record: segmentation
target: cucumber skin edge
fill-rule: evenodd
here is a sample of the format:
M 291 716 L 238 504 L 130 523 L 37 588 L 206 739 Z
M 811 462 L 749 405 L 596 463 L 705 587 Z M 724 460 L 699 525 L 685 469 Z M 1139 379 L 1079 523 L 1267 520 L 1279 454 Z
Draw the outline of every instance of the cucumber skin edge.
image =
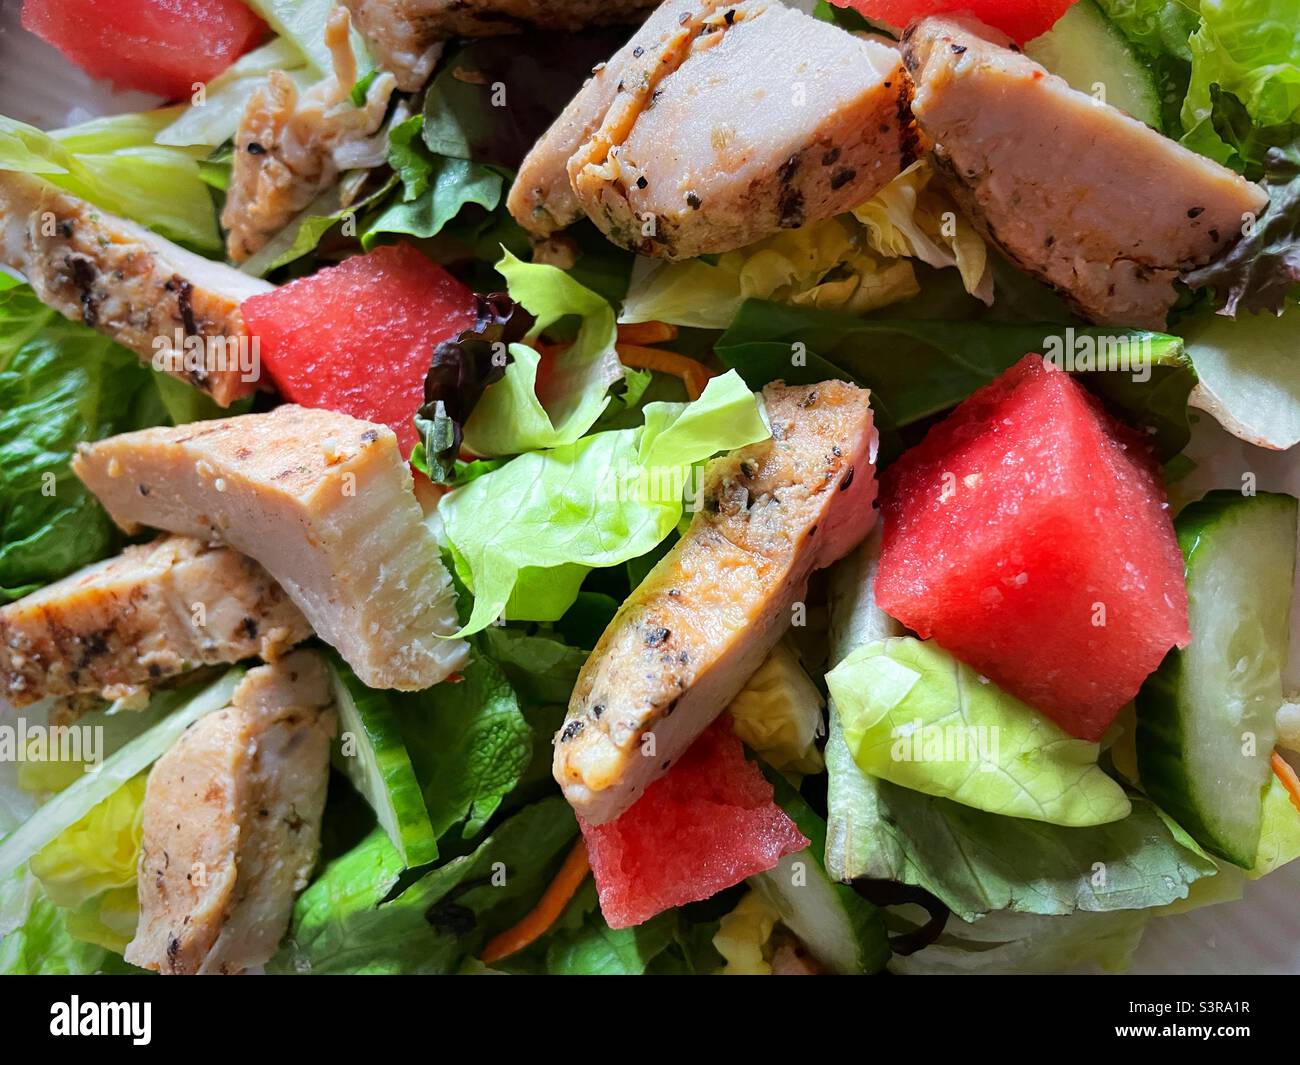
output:
M 1237 851 L 1218 838 L 1206 823 L 1195 803 L 1190 798 L 1193 792 L 1182 754 L 1185 739 L 1177 706 L 1177 694 L 1182 680 L 1182 652 L 1176 647 L 1169 652 L 1155 673 L 1144 683 L 1137 696 L 1137 755 L 1140 784 L 1153 800 L 1208 851 L 1246 870 L 1254 866 L 1258 851 L 1259 831 L 1249 854 Z M 1185 557 L 1184 578 L 1188 584 L 1204 531 L 1229 514 L 1244 498 L 1239 491 L 1226 490 L 1210 492 L 1202 499 L 1186 507 L 1179 516 L 1178 543 Z M 1280 505 L 1296 506 L 1293 497 L 1262 491 L 1252 498 L 1268 503 L 1275 497 Z
M 1182 723 L 1177 710 L 1177 698 L 1182 672 L 1181 652 L 1176 648 L 1171 650 L 1156 671 L 1144 684 L 1136 698 L 1137 714 L 1136 742 L 1139 777 L 1142 787 L 1152 800 L 1208 851 L 1244 869 L 1253 868 L 1259 841 L 1258 830 L 1250 854 L 1234 850 L 1221 840 L 1205 821 L 1198 807 L 1189 797 L 1193 792 L 1182 754 L 1184 743 Z

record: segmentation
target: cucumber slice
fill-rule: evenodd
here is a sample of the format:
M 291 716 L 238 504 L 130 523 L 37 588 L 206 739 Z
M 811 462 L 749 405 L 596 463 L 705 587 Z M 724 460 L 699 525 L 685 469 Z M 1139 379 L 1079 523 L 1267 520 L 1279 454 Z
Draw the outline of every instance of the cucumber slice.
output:
M 1127 112 L 1153 128 L 1163 132 L 1159 89 L 1153 72 L 1124 35 L 1102 12 L 1092 0 L 1081 0 L 1070 8 L 1051 30 L 1026 44 L 1024 50 L 1027 55 L 1080 91 L 1093 96 L 1100 85 L 1104 101 Z
M 809 849 L 784 856 L 774 868 L 750 878 L 748 883 L 777 910 L 784 925 L 797 936 L 817 960 L 838 974 L 874 973 L 883 970 L 891 955 L 886 927 L 880 910 L 857 894 L 851 887 L 831 881 L 821 861 L 826 841 L 826 825 L 781 774 L 764 765 L 764 771 L 774 788 L 776 800 L 810 841 Z
M 425 801 L 393 712 L 384 695 L 363 685 L 346 666 L 334 659 L 330 662 L 335 698 L 341 725 L 341 734 L 334 761 L 367 801 L 408 869 L 427 864 L 438 857 L 437 842 Z
M 1191 642 L 1185 650 L 1173 650 L 1138 694 L 1137 751 L 1140 777 L 1148 794 L 1207 850 L 1245 869 L 1253 868 L 1260 839 L 1263 793 L 1270 780 L 1269 760 L 1275 743 L 1275 715 L 1283 700 L 1281 676 L 1289 645 L 1289 617 L 1296 562 L 1297 500 L 1291 496 L 1265 493 L 1247 498 L 1236 492 L 1215 492 L 1184 510 L 1175 523 L 1186 563 Z

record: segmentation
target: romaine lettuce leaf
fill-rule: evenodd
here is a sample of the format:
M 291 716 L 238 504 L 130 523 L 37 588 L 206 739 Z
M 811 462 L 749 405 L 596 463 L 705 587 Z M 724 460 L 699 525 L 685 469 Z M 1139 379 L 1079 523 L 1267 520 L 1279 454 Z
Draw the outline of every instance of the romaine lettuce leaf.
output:
M 156 135 L 179 116 L 179 108 L 102 119 L 51 133 L 0 115 L 0 168 L 34 174 L 111 213 L 134 220 L 171 239 L 206 253 L 220 253 L 221 245 L 215 206 L 208 186 L 201 178 L 197 152 L 155 144 Z
M 502 380 L 488 387 L 465 426 L 465 446 L 475 454 L 491 457 L 571 444 L 589 430 L 608 404 L 608 388 L 626 374 L 615 349 L 617 331 L 612 306 L 555 266 L 525 263 L 507 251 L 496 268 L 506 279 L 510 296 L 537 319 L 525 342 L 508 345 L 511 361 Z M 532 344 L 549 329 L 571 316 L 580 321 L 574 341 L 562 351 L 549 355 L 545 374 L 538 376 L 542 356 Z
M 204 716 L 226 707 L 243 674 L 243 669 L 236 667 L 205 686 L 199 682 L 186 688 L 159 692 L 152 699 L 168 709 L 159 722 L 125 744 L 88 773 L 55 795 L 22 824 L 0 841 L 0 880 L 25 864 L 46 846 L 79 821 L 163 755 L 187 727 Z
M 49 897 L 56 905 L 73 909 L 112 889 L 132 887 L 136 880 L 136 871 L 142 839 L 142 822 L 146 775 L 141 773 L 120 787 L 61 833 L 31 858 L 30 867 Z
M 86 975 L 96 973 L 111 965 L 109 952 L 102 947 L 73 937 L 68 928 L 68 911 L 57 906 L 36 889 L 26 904 L 22 922 L 15 930 L 5 933 L 0 940 L 0 975 Z M 26 871 L 20 871 L 17 876 L 0 886 L 0 893 L 12 890 L 28 891 Z
M 74 476 L 68 464 L 78 443 L 167 421 L 153 378 L 157 375 L 130 352 L 83 325 L 67 321 L 40 302 L 28 286 L 11 283 L 0 285 L 0 601 L 18 597 L 106 555 L 118 538 L 105 512 Z
M 747 298 L 770 299 L 781 303 L 860 314 L 915 296 L 920 291 L 912 264 L 896 256 L 880 256 L 867 247 L 862 232 L 851 220 L 831 218 L 792 230 L 783 231 L 741 249 L 723 254 L 713 260 L 702 258 L 658 264 L 635 273 L 619 318 L 624 322 L 662 321 L 689 327 L 723 329 L 730 323 Z
M 775 769 L 795 773 L 820 773 L 824 768 L 824 762 L 816 741 L 824 732 L 822 712 L 825 700 L 786 641 L 781 641 L 773 650 L 728 705 L 736 735 L 764 761 Z
M 859 768 L 870 775 L 992 813 L 1068 826 L 1090 826 L 1119 821 L 1132 810 L 1122 788 L 1097 765 L 1098 744 L 1072 738 L 1050 720 L 960 662 L 934 642 L 898 637 L 872 642 L 851 652 L 825 678 L 842 727 L 842 737 Z
M 336 0 L 248 0 L 249 5 L 285 41 L 291 43 L 318 79 L 333 72 L 332 57 L 325 41 L 325 27 L 330 15 L 336 6 Z M 354 27 L 351 34 L 351 45 L 360 69 L 364 71 L 369 64 L 368 52 L 361 36 Z
M 283 37 L 277 37 L 242 56 L 206 85 L 203 99 L 184 109 L 155 136 L 155 144 L 176 147 L 202 146 L 215 149 L 234 137 L 248 101 L 270 71 L 279 70 L 290 75 L 300 89 L 305 89 L 320 75 L 293 42 Z
M 459 575 L 474 594 L 474 609 L 462 633 L 478 632 L 503 614 L 526 620 L 555 620 L 574 600 L 585 568 L 618 565 L 648 552 L 674 529 L 683 512 L 682 488 L 687 484 L 692 465 L 717 453 L 748 445 L 769 436 L 754 398 L 735 373 L 712 379 L 701 398 L 690 405 L 649 404 L 644 428 L 601 432 L 549 451 L 527 453 L 442 497 L 438 506 Z M 532 590 L 526 601 L 517 593 L 523 581 Z

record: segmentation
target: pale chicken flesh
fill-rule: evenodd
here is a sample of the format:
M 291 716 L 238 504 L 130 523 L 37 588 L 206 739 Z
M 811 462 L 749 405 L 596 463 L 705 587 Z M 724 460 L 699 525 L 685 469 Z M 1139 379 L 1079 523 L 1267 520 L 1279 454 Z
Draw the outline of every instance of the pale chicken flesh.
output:
M 336 648 L 364 683 L 372 687 L 420 690 L 441 681 L 465 663 L 467 644 L 445 637 L 458 628 L 454 593 L 436 542 L 412 490 L 412 476 L 391 429 L 329 411 L 284 405 L 271 412 L 129 433 L 80 446 L 72 468 L 125 531 L 147 526 L 227 544 L 257 560 L 285 590 L 320 637 Z
M 258 655 L 269 661 L 312 634 L 301 612 L 260 565 L 238 552 L 184 536 L 167 536 L 149 544 L 128 547 L 118 556 L 87 567 L 0 609 L 0 692 L 12 705 L 25 705 L 45 697 L 97 693 L 108 699 L 127 699 L 164 680 L 203 665 L 232 663 Z
M 246 336 L 239 308 L 244 299 L 271 290 L 271 284 L 191 253 L 139 225 L 110 214 L 38 178 L 14 171 L 0 171 L 0 262 L 23 274 L 43 303 L 115 340 L 155 366 L 206 392 L 222 407 L 255 390 L 261 380 L 256 344 Z
M 396 81 L 391 73 L 381 73 L 368 85 L 362 106 L 356 106 L 350 97 L 357 78 L 357 65 L 349 38 L 350 20 L 346 9 L 336 8 L 327 23 L 324 39 L 333 60 L 334 73 L 302 93 L 292 78 L 280 71 L 272 71 L 265 84 L 258 87 L 249 98 L 236 133 L 232 174 L 220 222 L 227 230 L 228 255 L 236 262 L 248 259 L 337 181 L 341 170 L 362 161 L 359 152 L 381 127 Z M 377 158 L 364 160 L 372 166 L 384 157 L 381 149 Z
M 519 223 L 539 237 L 572 220 L 575 205 L 615 243 L 645 255 L 677 260 L 742 247 L 783 228 L 793 228 L 838 214 L 868 199 L 913 161 L 919 145 L 909 109 L 910 81 L 897 51 L 766 0 L 727 4 L 698 0 L 661 9 L 573 101 L 522 165 L 509 205 Z M 556 164 L 575 138 L 582 139 L 564 162 L 572 197 L 562 190 Z
M 138 869 L 139 924 L 124 956 L 130 963 L 168 975 L 233 974 L 270 960 L 287 928 L 295 896 L 307 885 L 317 857 L 328 778 L 330 741 L 337 728 L 326 664 L 316 652 L 300 651 L 246 673 L 228 706 L 205 716 L 189 727 L 150 771 L 143 806 L 143 840 Z
M 1238 238 L 1244 224 L 1267 206 L 1266 193 L 1232 171 L 1172 141 L 1122 111 L 1074 89 L 1019 52 L 1008 38 L 971 18 L 929 17 L 911 25 L 903 37 L 903 55 L 917 87 L 912 108 L 923 131 L 935 141 L 935 156 L 954 195 L 983 233 L 1023 269 L 1060 290 L 1082 315 L 1098 323 L 1161 329 L 1176 298 L 1175 281 L 1181 273 L 1217 258 Z
M 588 823 L 606 823 L 625 811 L 729 704 L 792 623 L 812 572 L 838 560 L 868 533 L 874 522 L 876 436 L 867 392 L 842 381 L 805 386 L 769 385 L 762 393 L 773 437 L 714 461 L 706 469 L 702 506 L 685 535 L 656 566 L 618 612 L 581 671 L 555 745 L 553 771 L 571 805 Z
M 637 22 L 657 0 L 344 0 L 354 17 L 358 27 L 381 66 L 396 75 L 400 89 L 414 92 L 428 78 L 446 40 L 457 37 L 475 38 L 527 32 L 532 29 L 576 30 L 589 26 Z

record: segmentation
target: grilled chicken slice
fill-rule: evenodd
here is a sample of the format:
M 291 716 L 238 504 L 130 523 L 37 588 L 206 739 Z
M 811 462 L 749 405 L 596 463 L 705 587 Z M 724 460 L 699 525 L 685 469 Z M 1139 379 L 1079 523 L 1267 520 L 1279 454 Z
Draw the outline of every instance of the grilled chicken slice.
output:
M 954 195 L 985 235 L 1026 271 L 1060 290 L 1082 315 L 1098 323 L 1162 329 L 1176 295 L 1173 283 L 1183 271 L 1210 262 L 1236 241 L 1246 214 L 1258 214 L 1268 202 L 1262 190 L 1224 167 L 1177 144 L 1123 112 L 1074 89 L 1019 52 L 1008 38 L 971 18 L 930 17 L 913 24 L 903 36 L 903 54 L 917 87 L 912 109 L 924 132 L 936 141 L 935 156 Z
M 114 216 L 38 178 L 14 171 L 0 171 L 0 262 L 23 274 L 42 301 L 73 321 L 83 322 L 137 353 L 142 359 L 198 387 L 223 406 L 257 388 L 260 366 L 243 327 L 238 305 L 246 298 L 271 289 L 271 284 L 191 253 L 137 224 Z
M 0 609 L 0 692 L 12 705 L 24 705 L 45 697 L 96 692 L 109 699 L 127 698 L 143 689 L 198 666 L 235 662 L 258 654 L 269 661 L 312 634 L 305 617 L 259 564 L 235 551 L 186 536 L 166 536 L 146 545 L 128 547 L 121 555 L 90 566 Z
M 390 429 L 329 411 L 286 405 L 266 413 L 128 433 L 81 446 L 73 462 L 74 471 L 128 533 L 144 525 L 229 545 L 260 562 L 302 611 L 317 634 L 339 652 L 369 687 L 420 690 L 439 682 L 465 663 L 467 644 L 442 637 L 458 628 L 454 594 L 436 543 L 412 491 L 412 477 Z
M 137 933 L 123 955 L 131 963 L 169 975 L 234 974 L 269 960 L 285 933 L 296 894 L 306 886 L 316 860 L 328 777 L 330 739 L 337 730 L 326 665 L 316 653 L 298 650 L 276 663 L 248 671 L 229 705 L 193 723 L 149 773 L 143 809 L 143 840 L 138 879 L 140 916 Z
M 531 29 L 579 30 L 587 26 L 612 25 L 637 22 L 658 0 L 344 0 L 381 67 L 395 74 L 402 91 L 417 91 L 428 77 L 440 54 L 442 42 L 454 37 L 476 38 L 526 32 Z
M 575 202 L 614 243 L 646 255 L 679 260 L 741 247 L 779 230 L 827 218 L 867 199 L 912 161 L 919 145 L 909 111 L 910 83 L 898 52 L 767 0 L 722 5 L 710 0 L 675 7 L 676 27 L 666 26 L 658 11 L 622 53 L 579 94 L 523 165 L 510 205 L 518 221 L 541 237 L 570 217 Z M 583 140 L 565 163 L 574 201 L 556 191 L 555 158 L 579 132 Z
M 544 238 L 575 223 L 585 214 L 568 178 L 568 162 L 601 126 L 619 87 L 634 65 L 639 77 L 646 78 L 661 64 L 666 68 L 681 65 L 679 52 L 692 33 L 686 26 L 694 19 L 724 7 L 724 0 L 664 0 L 631 39 L 605 63 L 597 67 L 571 102 L 524 159 L 508 196 L 508 208 L 517 221 L 535 237 Z
M 684 536 L 636 589 L 606 630 L 580 674 L 555 745 L 553 771 L 572 807 L 590 823 L 610 822 L 631 805 L 729 704 L 791 624 L 793 606 L 803 599 L 811 572 L 839 560 L 874 524 L 876 437 L 866 391 L 838 380 L 810 386 L 768 385 L 763 394 L 773 438 L 712 462 L 706 470 L 703 505 Z
M 221 218 L 230 257 L 238 263 L 254 254 L 337 179 L 341 169 L 383 161 L 383 146 L 377 146 L 375 158 L 366 158 L 367 140 L 380 130 L 396 82 L 391 73 L 380 73 L 368 86 L 362 107 L 352 103 L 351 94 L 357 78 L 357 66 L 349 38 L 350 19 L 346 8 L 335 8 L 326 24 L 325 37 L 335 72 L 302 94 L 291 77 L 277 70 L 250 96 L 235 137 L 235 151 L 231 180 Z

